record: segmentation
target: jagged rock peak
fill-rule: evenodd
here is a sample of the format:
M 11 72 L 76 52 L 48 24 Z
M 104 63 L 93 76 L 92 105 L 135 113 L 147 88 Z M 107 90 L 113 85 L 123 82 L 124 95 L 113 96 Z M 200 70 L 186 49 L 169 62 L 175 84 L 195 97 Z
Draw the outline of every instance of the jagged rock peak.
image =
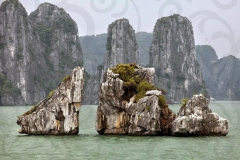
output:
M 108 33 L 106 47 L 106 52 L 104 62 L 104 68 L 103 66 L 104 71 L 106 71 L 108 67 L 109 68 L 121 63 L 137 63 L 138 65 L 139 59 L 139 53 L 138 46 L 135 35 L 135 31 L 134 31 L 132 26 L 130 25 L 128 20 L 123 18 L 123 19 L 116 20 L 116 21 L 109 25 L 108 29 Z
M 198 62 L 196 60 L 195 49 L 195 45 L 192 25 L 190 21 L 185 17 L 175 14 L 171 16 L 158 19 L 155 25 L 153 33 L 153 38 L 151 46 L 149 55 L 150 55 L 149 65 L 156 69 L 156 77 L 155 81 L 157 86 L 160 86 L 169 92 L 167 96 L 168 100 L 173 102 L 178 101 L 185 97 L 189 97 L 190 98 L 193 94 L 206 91 L 205 84 Z
M 73 69 L 71 76 L 64 77 L 62 82 L 57 89 L 49 93 L 48 97 L 34 106 L 31 110 L 26 112 L 21 116 L 17 119 L 17 124 L 21 126 L 20 130 L 18 132 L 22 134 L 46 134 L 50 135 L 71 134 L 78 134 L 79 128 L 79 112 L 82 100 L 82 96 L 84 81 L 84 69 L 80 67 L 76 67 L 78 68 Z
M 193 135 L 218 136 L 225 136 L 228 134 L 229 128 L 228 124 L 229 124 L 228 120 L 222 118 L 216 113 L 212 112 L 210 108 L 208 107 L 209 103 L 209 99 L 205 97 L 201 94 L 197 95 L 195 95 L 189 100 L 184 104 L 183 104 L 178 113 L 176 118 L 173 123 L 173 126 L 172 131 L 173 135 L 182 135 L 186 136 L 189 135 Z
M 78 34 L 78 30 L 76 22 L 72 19 L 68 13 L 62 8 L 60 8 L 52 4 L 45 2 L 46 3 L 41 3 L 37 9 L 29 15 L 34 24 L 39 23 L 43 24 L 47 26 L 53 26 L 60 27 L 64 28 L 66 32 L 73 32 L 74 34 Z
M 0 11 L 6 11 L 6 10 L 9 6 L 9 4 L 14 5 L 15 9 L 23 9 L 23 10 L 22 14 L 23 12 L 27 17 L 27 13 L 25 9 L 21 3 L 20 4 L 19 0 L 6 0 L 3 2 L 2 3 L 0 7 Z

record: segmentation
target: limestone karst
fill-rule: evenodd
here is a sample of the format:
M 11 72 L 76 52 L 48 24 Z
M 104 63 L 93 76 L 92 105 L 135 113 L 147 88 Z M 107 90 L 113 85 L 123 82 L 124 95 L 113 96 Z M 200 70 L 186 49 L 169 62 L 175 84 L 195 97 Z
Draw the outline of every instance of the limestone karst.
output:
M 59 84 L 58 88 L 50 92 L 47 98 L 41 101 L 30 110 L 26 112 L 18 118 L 17 123 L 21 127 L 18 132 L 22 134 L 34 134 L 49 135 L 78 134 L 79 130 L 79 112 L 81 105 L 83 95 L 84 75 L 84 69 L 80 67 L 76 67 L 72 72 L 71 76 L 67 76 L 63 78 L 63 81 Z
M 203 77 L 199 64 L 196 60 L 195 49 L 195 44 L 193 30 L 191 22 L 185 17 L 175 14 L 168 17 L 163 17 L 158 19 L 154 27 L 153 34 L 153 38 L 149 53 L 150 57 L 149 64 L 152 68 L 153 66 L 156 70 L 156 74 L 155 78 L 156 86 L 162 87 L 169 92 L 167 94 L 167 99 L 172 102 L 180 102 L 181 99 L 186 97 L 190 98 L 193 94 L 198 93 L 205 93 L 206 91 L 205 83 Z

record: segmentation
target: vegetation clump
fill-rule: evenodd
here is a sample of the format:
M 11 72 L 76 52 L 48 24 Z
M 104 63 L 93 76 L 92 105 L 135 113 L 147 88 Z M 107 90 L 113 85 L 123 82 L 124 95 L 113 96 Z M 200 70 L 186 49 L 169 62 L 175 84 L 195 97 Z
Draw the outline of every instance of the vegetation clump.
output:
M 22 116 L 28 115 L 32 113 L 37 110 L 38 106 L 36 105 L 34 105 L 29 111 L 25 112 Z
M 137 87 L 136 101 L 137 101 L 141 98 L 144 97 L 146 92 L 150 90 L 155 90 L 156 88 L 152 85 L 147 82 L 147 81 L 143 81 L 139 83 Z
M 70 79 L 70 76 L 64 76 L 62 82 L 65 82 Z
M 178 113 L 182 112 L 184 109 L 185 108 L 186 108 L 187 103 L 189 99 L 185 98 L 184 97 L 181 101 L 182 106 L 181 107 Z
M 151 109 L 151 106 L 146 106 L 146 109 L 149 113 Z
M 168 106 L 165 99 L 163 95 L 160 95 L 158 98 L 158 103 L 161 109 L 162 108 L 168 108 Z
M 146 92 L 150 90 L 157 90 L 157 88 L 153 85 L 146 81 L 141 78 L 136 74 L 135 69 L 138 69 L 138 66 L 134 63 L 130 63 L 132 64 L 118 64 L 115 68 L 111 68 L 111 69 L 114 73 L 119 74 L 119 78 L 124 81 L 123 87 L 124 91 L 125 91 L 123 97 L 122 95 L 122 99 L 129 101 L 130 98 L 134 95 L 136 95 L 135 102 L 144 97 Z M 168 106 L 167 105 L 165 99 L 163 95 L 159 96 L 159 106 L 164 108 Z M 160 90 L 163 92 L 166 93 L 164 90 Z
M 53 90 L 50 92 L 49 93 L 47 97 L 47 99 L 51 98 L 52 96 L 55 92 L 55 90 Z

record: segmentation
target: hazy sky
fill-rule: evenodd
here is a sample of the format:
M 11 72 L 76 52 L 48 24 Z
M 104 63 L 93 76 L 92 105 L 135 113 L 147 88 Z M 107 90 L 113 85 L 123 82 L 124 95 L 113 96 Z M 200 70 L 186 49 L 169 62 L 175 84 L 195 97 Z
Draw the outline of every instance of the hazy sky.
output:
M 106 33 L 108 25 L 117 19 L 124 18 L 129 19 L 131 25 L 132 25 L 136 32 L 141 31 L 152 32 L 155 24 L 158 18 L 176 13 L 180 14 L 189 18 L 192 23 L 195 37 L 195 43 L 200 45 L 205 44 L 211 45 L 216 51 L 219 57 L 219 58 L 231 54 L 240 57 L 240 2 L 237 0 L 20 0 L 20 1 L 26 9 L 29 14 L 36 9 L 40 3 L 47 2 L 54 4 L 65 9 L 77 23 L 79 28 L 79 36 Z M 4 0 L 0 0 L 1 3 Z

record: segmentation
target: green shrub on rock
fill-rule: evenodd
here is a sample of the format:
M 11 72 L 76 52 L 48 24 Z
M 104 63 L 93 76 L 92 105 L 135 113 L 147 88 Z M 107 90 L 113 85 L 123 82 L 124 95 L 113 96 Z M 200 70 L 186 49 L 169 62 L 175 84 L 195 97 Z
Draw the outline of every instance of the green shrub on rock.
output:
M 55 90 L 53 90 L 50 92 L 49 93 L 47 97 L 48 100 L 51 96 L 52 98 L 52 96 L 55 92 Z
M 161 109 L 162 108 L 167 108 L 168 106 L 166 102 L 165 97 L 162 95 L 161 94 L 158 98 L 158 103 Z
M 139 99 L 144 97 L 146 92 L 150 90 L 155 90 L 156 88 L 152 85 L 150 84 L 146 81 L 141 81 L 137 86 L 137 92 L 135 100 L 138 101 Z
M 124 81 L 124 83 L 123 88 L 125 92 L 122 98 L 124 100 L 130 101 L 128 100 L 134 95 L 136 95 L 135 100 L 135 102 L 144 97 L 146 92 L 150 90 L 156 90 L 157 88 L 153 85 L 146 81 L 142 79 L 136 74 L 135 69 L 138 69 L 138 66 L 134 63 L 130 64 L 118 64 L 115 68 L 111 68 L 111 69 L 114 73 L 119 74 L 119 78 Z M 159 106 L 162 108 L 166 108 L 167 106 L 164 96 L 160 95 L 162 96 L 159 96 Z M 165 90 L 161 90 L 163 94 L 165 94 Z
M 35 112 L 38 106 L 36 105 L 32 107 L 31 108 L 31 109 L 23 114 L 22 116 L 28 115 L 34 112 L 34 110 Z
M 185 98 L 184 97 L 181 101 L 182 106 L 181 107 L 178 113 L 182 112 L 182 109 L 183 111 L 186 106 L 189 99 Z

